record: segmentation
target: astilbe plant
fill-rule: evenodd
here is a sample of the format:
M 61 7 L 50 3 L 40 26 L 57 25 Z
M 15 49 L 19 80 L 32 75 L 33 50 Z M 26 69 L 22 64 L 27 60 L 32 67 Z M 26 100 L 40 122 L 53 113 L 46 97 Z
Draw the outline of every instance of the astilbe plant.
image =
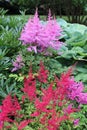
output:
M 19 54 L 19 56 L 18 54 L 15 60 L 16 61 L 11 62 L 13 63 L 13 67 L 11 71 L 12 72 L 16 71 L 22 68 L 24 65 L 23 59 L 21 54 Z
M 28 51 L 34 51 L 35 53 L 40 52 L 42 52 L 47 53 L 47 49 L 49 48 L 53 48 L 53 49 L 57 50 L 61 47 L 63 43 L 59 41 L 59 38 L 61 35 L 62 30 L 56 21 L 54 17 L 54 19 L 51 18 L 51 14 L 49 11 L 48 20 L 46 24 L 42 24 L 40 21 L 39 17 L 38 16 L 38 12 L 36 8 L 36 12 L 33 18 L 30 18 L 24 27 L 21 33 L 21 35 L 19 39 L 23 42 L 23 45 L 28 45 Z
M 2 102 L 2 105 L 0 107 L 0 130 L 3 130 L 5 128 L 7 130 L 7 129 L 11 129 L 12 127 L 12 125 L 16 125 L 18 129 L 18 130 L 22 130 L 24 127 L 30 123 L 30 120 L 26 120 L 28 119 L 21 121 L 19 124 L 17 120 L 18 119 L 22 118 L 22 115 L 20 114 L 21 108 L 20 103 L 19 103 L 17 98 L 15 94 L 13 98 L 10 94 L 7 96 L 6 97 Z
M 23 93 L 21 105 L 26 103 L 26 97 L 28 101 L 29 99 L 29 103 L 32 103 L 34 107 L 34 109 L 30 115 L 29 113 L 29 119 L 26 119 L 26 114 L 20 115 L 21 107 L 15 95 L 12 99 L 12 97 L 13 96 L 9 95 L 3 100 L 1 107 L 0 105 L 0 129 L 2 130 L 5 126 L 5 122 L 9 122 L 11 129 L 12 124 L 14 124 L 15 123 L 18 129 L 18 130 L 22 130 L 24 127 L 30 123 L 38 123 L 38 125 L 37 129 L 40 130 L 59 130 L 63 122 L 70 121 L 75 125 L 78 125 L 79 121 L 79 119 L 74 119 L 72 115 L 72 114 L 77 112 L 80 111 L 79 105 L 82 104 L 87 104 L 87 93 L 85 93 L 83 92 L 84 88 L 83 84 L 81 82 L 77 83 L 71 75 L 73 70 L 72 67 L 65 73 L 61 74 L 60 80 L 57 76 L 54 76 L 54 80 L 52 81 L 50 81 L 48 80 L 49 74 L 48 70 L 47 70 L 42 62 L 40 64 L 40 68 L 37 73 L 38 74 L 33 74 L 32 69 L 32 67 L 30 67 L 29 74 L 27 75 L 29 76 L 24 78 L 24 86 L 22 89 Z M 78 106 L 75 107 L 73 100 L 77 102 L 78 102 Z M 39 81 L 40 86 L 39 87 L 41 88 L 37 88 L 37 84 Z M 46 85 L 46 88 L 43 88 L 43 84 Z M 22 121 L 18 120 L 18 118 L 21 118 Z M 38 90 L 38 89 L 40 89 L 40 94 Z M 24 115 L 24 119 L 23 121 L 23 117 Z
M 18 111 L 22 110 L 21 109 L 20 104 L 19 104 L 17 99 L 15 95 L 12 99 L 11 95 L 8 95 L 3 101 L 1 106 L 0 107 L 0 130 L 2 130 L 3 127 L 4 129 L 4 123 L 7 122 L 13 123 L 14 122 L 14 118 L 18 116 Z
M 60 84 L 65 87 L 67 88 L 67 94 L 69 99 L 74 100 L 79 103 L 82 104 L 87 104 L 87 93 L 84 93 L 84 86 L 82 82 L 76 82 L 73 76 L 71 78 L 71 75 L 73 71 L 73 67 L 71 67 L 67 72 L 62 74 L 60 79 L 59 84 Z

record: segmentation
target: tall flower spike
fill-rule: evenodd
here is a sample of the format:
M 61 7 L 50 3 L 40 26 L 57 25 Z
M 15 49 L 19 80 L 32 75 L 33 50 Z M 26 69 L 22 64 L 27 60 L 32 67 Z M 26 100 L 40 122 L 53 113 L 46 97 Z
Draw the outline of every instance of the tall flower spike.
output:
M 36 22 L 39 21 L 38 10 L 38 8 L 36 8 L 35 15 L 34 14 L 34 19 Z
M 51 20 L 52 20 L 51 10 L 49 9 L 48 17 L 48 21 Z
M 48 70 L 46 70 L 44 65 L 42 61 L 40 63 L 40 68 L 38 73 L 38 77 L 37 77 L 39 81 L 43 83 L 47 83 L 48 75 Z
M 39 43 L 39 35 L 42 31 L 42 25 L 40 23 L 39 16 L 38 18 L 38 13 L 37 8 L 34 16 L 32 19 L 29 19 L 24 28 L 22 31 L 20 39 L 21 40 L 25 43 L 23 44 L 28 44 L 33 45 L 34 43 L 34 46 L 38 44 L 36 43 Z
M 33 75 L 32 71 L 32 67 L 30 67 L 28 78 L 25 77 L 24 82 L 24 88 L 22 89 L 25 94 L 27 94 L 28 97 L 31 101 L 35 99 L 36 95 L 36 81 Z
M 47 47 L 48 47 L 52 48 L 56 50 L 58 50 L 63 44 L 63 43 L 59 41 L 59 36 L 60 38 L 61 34 L 62 31 L 60 27 L 56 21 L 56 19 L 51 19 L 49 14 L 49 18 L 47 23 L 45 27 L 45 34 L 48 38 L 47 39 L 47 45 L 46 43 Z

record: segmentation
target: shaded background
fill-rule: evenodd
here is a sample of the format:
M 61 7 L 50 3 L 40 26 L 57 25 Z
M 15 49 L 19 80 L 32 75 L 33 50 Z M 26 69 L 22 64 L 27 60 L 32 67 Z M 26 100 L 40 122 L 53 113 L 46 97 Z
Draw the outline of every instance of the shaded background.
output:
M 8 10 L 7 13 L 8 14 L 20 14 L 22 11 L 26 13 L 24 14 L 34 14 L 36 6 L 37 8 L 38 6 L 39 14 L 40 15 L 47 15 L 48 13 L 49 8 L 51 9 L 52 13 L 53 14 L 61 16 L 59 17 L 66 16 L 68 17 L 68 21 L 73 23 L 77 22 L 75 23 L 80 23 L 87 24 L 87 0 L 0 0 L 0 8 L 5 8 L 3 9 Z

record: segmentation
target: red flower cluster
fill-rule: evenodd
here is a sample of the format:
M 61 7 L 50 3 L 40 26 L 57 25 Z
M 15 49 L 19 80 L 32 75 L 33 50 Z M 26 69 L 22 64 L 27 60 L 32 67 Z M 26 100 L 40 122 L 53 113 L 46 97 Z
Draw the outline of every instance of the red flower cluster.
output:
M 74 106 L 68 107 L 69 103 L 67 99 L 66 98 L 66 91 L 62 90 L 62 88 L 58 87 L 55 88 L 55 87 L 54 83 L 51 83 L 47 89 L 42 89 L 42 96 L 41 96 L 38 98 L 36 98 L 34 103 L 35 105 L 36 111 L 32 114 L 31 115 L 31 116 L 36 117 L 40 118 L 39 119 L 39 122 L 43 125 L 42 129 L 53 130 L 57 130 L 60 126 L 63 121 L 70 120 L 70 114 L 75 112 L 78 110 L 73 107 Z M 66 107 L 66 111 L 65 109 Z
M 36 96 L 36 81 L 33 74 L 32 73 L 32 68 L 30 68 L 29 74 L 27 78 L 25 76 L 24 81 L 24 88 L 22 89 L 25 94 L 27 94 L 27 96 L 23 96 L 23 97 L 27 97 L 28 95 L 28 98 L 32 101 Z
M 66 84 L 70 82 L 68 82 L 65 84 L 63 77 L 67 79 L 69 76 L 70 78 L 71 69 L 65 74 L 62 75 L 60 79 L 58 79 L 55 75 L 54 81 L 51 83 L 49 85 L 46 89 L 41 88 L 41 91 L 42 95 L 38 95 L 38 93 L 36 91 L 36 80 L 38 80 L 42 83 L 48 83 L 48 70 L 46 70 L 42 62 L 40 62 L 40 68 L 36 77 L 35 77 L 33 73 L 32 75 L 32 71 L 31 67 L 30 70 L 28 78 L 25 78 L 24 82 L 24 86 L 23 91 L 27 94 L 30 101 L 33 101 L 35 108 L 36 109 L 34 113 L 31 114 L 31 118 L 32 117 L 38 118 L 40 123 L 41 123 L 43 127 L 39 129 L 56 130 L 60 127 L 60 126 L 63 121 L 70 120 L 70 114 L 75 112 L 77 111 L 69 101 L 66 95 L 67 95 L 67 90 L 68 92 L 67 86 Z
M 32 72 L 32 67 L 30 67 L 29 74 L 27 78 L 25 76 L 24 81 L 24 88 L 22 89 L 24 93 L 28 95 L 27 96 L 25 95 L 23 97 L 23 101 L 24 99 L 24 98 L 28 97 L 30 101 L 31 99 L 31 101 L 34 100 L 36 97 L 36 80 L 37 79 L 42 83 L 47 83 L 48 74 L 48 70 L 46 70 L 42 62 L 40 62 L 40 68 L 37 74 L 36 79 L 35 80 L 35 77 L 33 73 Z
M 18 112 L 20 112 L 21 108 L 15 95 L 13 98 L 9 95 L 3 100 L 2 105 L 1 107 L 0 105 L 0 130 L 2 130 L 3 126 L 4 126 L 4 122 L 15 123 L 18 129 L 19 130 L 21 130 L 27 125 L 31 122 L 34 122 L 38 120 L 39 124 L 40 122 L 40 126 L 39 130 L 45 130 L 43 129 L 50 130 L 58 130 L 63 122 L 67 120 L 72 120 L 71 115 L 73 113 L 79 111 L 79 109 L 75 108 L 73 103 L 74 102 L 70 103 L 70 100 L 75 100 L 75 99 L 78 95 L 78 101 L 80 97 L 82 102 L 84 101 L 87 100 L 87 97 L 85 100 L 77 94 L 80 92 L 80 95 L 84 93 L 82 92 L 83 88 L 83 85 L 80 83 L 75 82 L 74 78 L 71 77 L 72 69 L 74 68 L 70 68 L 68 71 L 68 72 L 62 74 L 59 80 L 57 77 L 58 76 L 55 76 L 53 81 L 48 81 L 48 70 L 46 70 L 42 62 L 40 62 L 40 68 L 36 75 L 35 76 L 32 72 L 32 67 L 30 67 L 30 69 L 28 77 L 25 77 L 24 80 L 24 88 L 22 88 L 23 93 L 24 91 L 23 99 L 28 98 L 30 102 L 32 102 L 35 108 L 35 111 L 30 115 L 29 119 L 25 119 L 20 122 L 17 123 L 16 121 L 16 117 L 18 117 L 20 116 Z M 49 87 L 45 88 L 40 87 L 40 95 L 38 92 L 36 88 L 38 82 L 36 82 L 37 80 L 39 81 L 41 85 L 40 86 L 47 83 Z M 80 89 L 80 91 L 79 91 L 78 90 L 78 86 Z M 79 100 L 78 104 L 80 102 Z M 14 118 L 12 118 L 13 116 Z
M 44 65 L 43 62 L 40 62 L 40 68 L 38 72 L 38 80 L 43 83 L 47 83 L 48 74 L 48 70 L 46 70 Z
M 2 130 L 3 126 L 4 126 L 4 122 L 14 122 L 15 117 L 19 116 L 18 115 L 18 111 L 21 110 L 20 104 L 19 104 L 17 99 L 15 95 L 13 99 L 11 96 L 12 95 L 9 95 L 3 100 L 2 105 L 1 107 L 0 105 L 0 129 Z

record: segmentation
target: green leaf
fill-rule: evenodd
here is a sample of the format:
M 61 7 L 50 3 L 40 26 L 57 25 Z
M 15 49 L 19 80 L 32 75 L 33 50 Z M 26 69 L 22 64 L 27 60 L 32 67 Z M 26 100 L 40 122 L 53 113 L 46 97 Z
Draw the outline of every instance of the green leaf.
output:
M 76 76 L 75 77 L 76 80 L 79 81 L 87 82 L 87 74 L 81 73 Z

